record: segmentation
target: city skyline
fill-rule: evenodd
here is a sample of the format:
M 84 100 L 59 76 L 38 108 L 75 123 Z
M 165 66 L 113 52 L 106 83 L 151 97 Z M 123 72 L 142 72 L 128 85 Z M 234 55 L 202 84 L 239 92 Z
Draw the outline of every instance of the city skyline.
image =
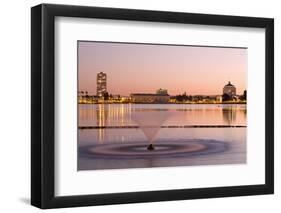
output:
M 78 51 L 79 91 L 88 91 L 89 94 L 97 94 L 97 86 L 96 77 L 99 72 L 103 72 L 107 74 L 107 91 L 111 94 L 118 94 L 124 96 L 128 96 L 132 93 L 153 93 L 156 89 L 163 88 L 167 89 L 170 95 L 177 95 L 185 92 L 189 95 L 220 95 L 222 88 L 229 80 L 236 86 L 237 94 L 243 94 L 243 91 L 247 89 L 246 84 L 247 62 L 247 49 L 243 48 L 228 48 L 212 47 L 190 46 L 159 45 L 127 43 L 83 42 L 78 42 Z

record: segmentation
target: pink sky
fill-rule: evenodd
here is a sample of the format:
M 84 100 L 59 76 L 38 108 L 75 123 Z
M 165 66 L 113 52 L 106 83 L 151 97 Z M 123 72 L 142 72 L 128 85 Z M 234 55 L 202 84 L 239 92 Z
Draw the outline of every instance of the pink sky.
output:
M 222 94 L 222 87 L 230 81 L 237 87 L 237 94 L 242 94 L 247 88 L 247 48 L 228 48 L 163 45 L 99 42 L 78 42 L 78 63 L 79 91 L 87 91 L 91 95 L 96 95 L 96 76 L 98 72 L 105 72 L 107 75 L 107 89 L 110 94 L 128 95 L 131 93 L 154 93 L 157 89 L 162 88 L 167 89 L 170 95 L 176 95 L 185 92 L 189 95 L 215 95 Z

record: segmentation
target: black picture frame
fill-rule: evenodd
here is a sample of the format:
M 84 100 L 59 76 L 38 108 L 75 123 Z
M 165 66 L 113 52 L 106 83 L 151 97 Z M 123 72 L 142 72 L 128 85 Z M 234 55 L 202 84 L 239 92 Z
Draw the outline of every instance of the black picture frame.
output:
M 31 8 L 31 204 L 37 207 L 45 209 L 50 208 L 71 207 L 97 205 L 131 203 L 206 198 L 268 194 L 274 193 L 274 20 L 270 18 L 231 16 L 187 13 L 156 11 L 108 8 L 96 7 L 43 4 Z M 55 183 L 54 147 L 55 121 L 55 88 L 54 81 L 55 75 L 54 62 L 55 56 L 54 52 L 55 48 L 54 39 L 54 21 L 57 16 L 69 17 L 94 18 L 137 21 L 171 23 L 245 27 L 258 28 L 264 28 L 266 33 L 265 63 L 265 92 L 266 96 L 265 141 L 265 184 L 257 185 L 231 186 L 208 188 L 185 189 L 121 193 L 63 196 L 57 197 L 54 195 Z

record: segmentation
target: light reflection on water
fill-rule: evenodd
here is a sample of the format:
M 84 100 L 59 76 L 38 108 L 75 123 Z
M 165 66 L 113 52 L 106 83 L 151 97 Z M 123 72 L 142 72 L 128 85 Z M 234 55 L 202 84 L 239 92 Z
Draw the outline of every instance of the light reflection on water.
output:
M 79 106 L 79 126 L 103 126 L 107 125 L 112 126 L 134 125 L 135 124 L 131 117 L 133 112 L 145 111 L 156 112 L 157 117 L 157 111 L 164 110 L 173 114 L 165 123 L 174 125 L 199 124 L 205 124 L 240 125 L 246 125 L 246 105 L 234 104 L 221 105 L 207 104 L 196 104 L 192 105 L 188 104 L 96 104 L 90 105 L 84 104 Z
M 202 104 L 196 105 L 174 104 L 107 104 L 85 105 L 79 105 L 79 126 L 130 126 L 138 125 L 134 119 L 136 113 L 142 113 L 156 119 L 160 112 L 169 114 L 162 125 L 174 125 L 178 126 L 189 125 L 247 125 L 246 105 L 224 105 Z M 221 153 L 188 157 L 174 158 L 169 157 L 165 158 L 135 159 L 130 159 L 126 160 L 122 159 L 98 158 L 94 156 L 91 158 L 85 158 L 80 154 L 78 160 L 78 170 L 99 169 L 140 168 L 159 166 L 177 166 L 200 165 L 228 164 L 237 163 L 246 163 L 246 128 L 172 128 L 174 129 L 161 128 L 155 138 L 155 144 L 165 141 L 189 140 L 204 140 L 214 140 L 225 143 L 231 148 Z M 128 129 L 111 129 L 102 128 L 96 129 L 79 130 L 79 136 L 78 147 L 83 147 L 98 144 L 118 144 L 137 143 L 146 143 L 148 140 L 144 133 L 139 129 L 134 128 Z

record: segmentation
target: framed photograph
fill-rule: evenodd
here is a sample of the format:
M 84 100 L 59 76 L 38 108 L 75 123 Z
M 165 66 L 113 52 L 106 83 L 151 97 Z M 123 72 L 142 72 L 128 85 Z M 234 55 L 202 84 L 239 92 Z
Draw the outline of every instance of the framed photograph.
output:
M 273 194 L 274 188 L 274 20 L 270 18 L 246 17 L 110 8 L 43 4 L 31 8 L 31 81 L 32 109 L 31 170 L 31 204 L 40 208 L 51 208 L 144 202 L 268 194 Z

